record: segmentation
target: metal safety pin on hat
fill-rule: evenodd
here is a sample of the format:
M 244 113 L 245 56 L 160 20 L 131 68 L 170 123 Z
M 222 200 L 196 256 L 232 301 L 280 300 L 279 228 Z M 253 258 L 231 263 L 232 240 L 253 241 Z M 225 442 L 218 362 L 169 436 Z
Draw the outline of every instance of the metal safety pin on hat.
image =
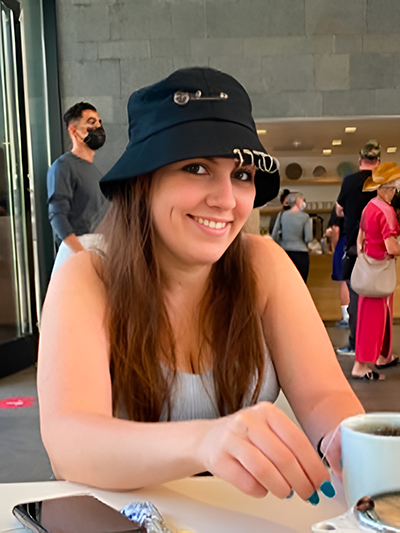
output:
M 222 92 L 217 96 L 211 96 L 207 97 L 202 95 L 202 93 L 199 89 L 195 94 L 182 91 L 178 91 L 174 93 L 173 99 L 176 104 L 181 105 L 185 105 L 191 100 L 203 100 L 201 101 L 208 100 L 225 100 L 229 97 L 227 94 Z

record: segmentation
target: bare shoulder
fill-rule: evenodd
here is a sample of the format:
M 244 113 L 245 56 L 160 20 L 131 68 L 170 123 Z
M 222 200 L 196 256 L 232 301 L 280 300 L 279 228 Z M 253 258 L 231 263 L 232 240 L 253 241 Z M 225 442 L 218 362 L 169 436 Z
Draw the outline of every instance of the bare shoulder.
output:
M 43 308 L 40 333 L 39 359 L 40 363 L 39 367 L 41 376 L 62 370 L 71 377 L 76 369 L 81 369 L 81 375 L 94 374 L 93 365 L 96 360 L 96 368 L 102 367 L 104 373 L 108 370 L 107 302 L 105 288 L 96 270 L 96 255 L 86 251 L 82 251 L 68 259 L 55 273 L 51 279 Z
M 259 303 L 263 309 L 268 300 L 275 299 L 282 300 L 282 296 L 291 292 L 296 291 L 304 292 L 306 287 L 293 263 L 287 254 L 272 238 L 249 234 L 245 234 L 246 246 L 249 259 L 255 273 L 259 298 Z
M 104 285 L 99 275 L 102 259 L 98 254 L 85 251 L 76 254 L 66 261 L 53 275 L 49 284 L 45 305 L 49 305 L 49 301 L 58 306 L 60 302 L 72 301 L 73 300 L 80 301 L 85 300 L 86 304 L 94 306 L 100 305 L 104 311 L 106 298 Z
M 75 254 L 62 265 L 51 278 L 51 282 L 59 283 L 68 282 L 72 277 L 76 281 L 82 280 L 92 282 L 100 281 L 98 274 L 99 269 L 101 266 L 101 257 L 96 253 L 87 251 L 83 251 Z
M 55 273 L 50 282 L 43 309 L 40 332 L 38 363 L 38 387 L 41 405 L 41 416 L 48 416 L 50 420 L 68 411 L 83 411 L 88 410 L 109 416 L 112 411 L 111 390 L 109 371 L 109 349 L 107 319 L 108 310 L 105 290 L 96 268 L 96 255 L 85 250 L 69 258 Z
M 272 238 L 251 234 L 245 234 L 246 246 L 250 261 L 257 275 L 262 279 L 266 277 L 270 279 L 272 274 L 276 273 L 276 269 L 285 269 L 287 265 L 291 270 L 292 263 L 285 252 Z
M 251 234 L 244 234 L 247 249 L 253 264 L 257 264 L 257 261 L 262 261 L 268 258 L 272 261 L 275 260 L 279 260 L 279 257 L 286 254 L 283 250 L 271 237 L 267 236 L 267 237 L 259 235 Z

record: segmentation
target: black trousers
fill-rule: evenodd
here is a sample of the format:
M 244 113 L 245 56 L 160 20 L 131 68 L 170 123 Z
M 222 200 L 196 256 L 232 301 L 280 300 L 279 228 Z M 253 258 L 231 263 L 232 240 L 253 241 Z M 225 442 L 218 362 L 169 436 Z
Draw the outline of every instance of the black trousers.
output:
M 357 322 L 357 318 L 358 302 L 359 295 L 353 291 L 350 284 L 350 280 L 345 280 L 349 290 L 350 301 L 347 309 L 349 316 L 349 327 L 350 331 L 349 340 L 349 345 L 353 351 L 355 349 L 356 335 Z
M 310 261 L 308 252 L 296 251 L 286 251 L 286 252 L 293 262 L 298 270 L 303 279 L 306 284 L 309 272 L 309 267 Z
M 350 331 L 349 340 L 349 347 L 353 350 L 355 350 L 358 303 L 358 294 L 353 291 L 350 284 L 350 278 L 357 258 L 356 243 L 348 249 L 346 249 L 342 260 L 342 277 L 346 282 L 349 291 L 350 301 L 347 309 L 349 316 L 349 327 Z

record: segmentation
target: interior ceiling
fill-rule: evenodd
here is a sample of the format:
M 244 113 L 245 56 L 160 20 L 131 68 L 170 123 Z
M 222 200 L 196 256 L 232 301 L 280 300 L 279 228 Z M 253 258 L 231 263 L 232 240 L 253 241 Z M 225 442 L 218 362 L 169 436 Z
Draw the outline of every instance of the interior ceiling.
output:
M 265 134 L 258 134 L 267 152 L 278 157 L 292 157 L 297 154 L 303 157 L 312 157 L 321 156 L 324 149 L 332 149 L 332 156 L 336 155 L 340 156 L 349 154 L 357 155 L 362 147 L 371 139 L 375 139 L 379 141 L 382 147 L 382 155 L 387 161 L 386 152 L 388 147 L 397 146 L 397 156 L 400 152 L 400 116 L 384 117 L 356 117 L 307 119 L 309 118 L 256 120 L 257 130 L 268 130 Z M 355 133 L 345 133 L 345 127 L 357 127 Z M 341 140 L 342 144 L 338 146 L 332 146 L 332 140 Z

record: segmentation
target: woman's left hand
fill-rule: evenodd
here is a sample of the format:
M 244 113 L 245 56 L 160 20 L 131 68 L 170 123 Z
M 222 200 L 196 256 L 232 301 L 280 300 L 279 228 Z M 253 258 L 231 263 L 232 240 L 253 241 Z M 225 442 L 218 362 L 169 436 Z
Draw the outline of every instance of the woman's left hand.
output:
M 292 489 L 302 498 L 311 502 L 319 498 L 314 494 L 323 483 L 329 481 L 329 474 L 304 433 L 276 406 L 268 402 L 261 402 L 230 415 L 207 422 L 208 431 L 204 432 L 195 452 L 196 458 L 200 465 L 201 470 L 207 470 L 224 480 L 229 482 L 247 494 L 257 497 L 264 497 L 269 491 L 279 498 L 286 498 Z

